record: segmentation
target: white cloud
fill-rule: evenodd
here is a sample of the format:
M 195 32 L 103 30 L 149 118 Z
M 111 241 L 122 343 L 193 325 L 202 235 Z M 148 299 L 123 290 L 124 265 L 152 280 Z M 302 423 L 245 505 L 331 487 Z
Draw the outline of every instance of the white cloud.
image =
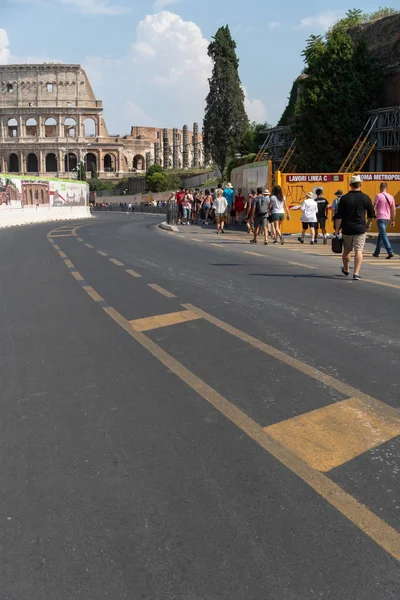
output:
M 109 16 L 125 14 L 129 12 L 129 10 L 126 6 L 118 5 L 112 0 L 13 0 L 18 3 L 43 4 L 52 5 L 56 4 L 63 5 L 72 11 L 88 15 L 104 15 Z
M 243 89 L 245 96 L 245 109 L 250 121 L 254 121 L 258 123 L 262 123 L 266 121 L 266 107 L 260 99 L 249 99 L 248 96 L 247 91 L 244 86 Z
M 10 61 L 10 56 L 9 43 L 8 36 L 6 30 L 2 29 L 0 29 L 0 64 L 5 65 L 3 64 L 8 64 Z
M 280 22 L 274 21 L 272 21 L 268 23 L 268 27 L 270 31 L 272 31 L 276 29 L 280 26 Z
M 313 28 L 314 27 L 325 31 L 332 27 L 338 20 L 344 16 L 344 11 L 338 10 L 334 11 L 329 11 L 301 19 L 298 28 L 301 29 Z

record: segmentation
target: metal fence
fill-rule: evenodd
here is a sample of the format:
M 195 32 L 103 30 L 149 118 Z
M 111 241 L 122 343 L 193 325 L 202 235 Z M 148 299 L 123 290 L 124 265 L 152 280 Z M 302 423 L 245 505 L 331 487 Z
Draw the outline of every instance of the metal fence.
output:
M 133 205 L 130 210 L 126 203 L 122 203 L 122 206 L 115 204 L 97 204 L 90 208 L 94 212 L 125 212 L 155 214 L 167 214 L 167 206 L 150 206 L 146 204 Z
M 179 210 L 178 204 L 176 202 L 172 202 L 167 204 L 166 209 L 166 220 L 167 224 L 172 225 L 177 225 L 178 222 Z

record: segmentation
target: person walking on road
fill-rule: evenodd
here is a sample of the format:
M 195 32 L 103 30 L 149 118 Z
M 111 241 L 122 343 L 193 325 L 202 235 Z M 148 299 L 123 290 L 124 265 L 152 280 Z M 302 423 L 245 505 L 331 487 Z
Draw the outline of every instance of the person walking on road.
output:
M 302 223 L 302 234 L 298 237 L 298 241 L 303 244 L 304 243 L 306 232 L 310 226 L 310 231 L 311 239 L 310 244 L 314 245 L 315 241 L 315 237 L 317 228 L 317 223 L 318 205 L 316 201 L 312 192 L 306 193 L 306 198 L 303 202 L 301 207 L 302 215 L 301 219 Z
M 343 253 L 342 257 L 343 261 L 342 273 L 348 278 L 350 271 L 350 254 L 353 248 L 355 252 L 353 280 L 361 280 L 360 271 L 363 259 L 363 252 L 366 240 L 366 231 L 370 228 L 372 220 L 375 216 L 374 208 L 370 197 L 361 191 L 362 179 L 357 175 L 350 178 L 350 191 L 341 198 L 338 210 L 336 214 L 335 231 L 337 237 L 341 228 L 342 229 L 343 243 Z
M 254 203 L 257 196 L 255 190 L 251 190 L 250 194 L 249 194 L 247 202 L 245 206 L 246 213 L 246 217 L 247 233 L 250 234 L 253 232 L 254 225 L 253 223 L 254 207 Z
M 318 206 L 317 221 L 317 226 L 315 238 L 315 243 L 319 242 L 318 241 L 318 228 L 320 228 L 323 236 L 323 244 L 327 246 L 327 239 L 326 222 L 328 218 L 328 214 L 329 202 L 324 198 L 322 189 L 317 189 L 315 193 L 316 193 L 316 202 Z
M 286 205 L 286 198 L 283 194 L 280 185 L 275 185 L 272 191 L 272 194 L 270 198 L 270 212 L 272 216 L 273 230 L 275 238 L 273 242 L 275 244 L 280 240 L 281 245 L 285 244 L 284 243 L 284 239 L 281 230 L 281 224 L 285 217 L 285 211 L 288 221 L 290 218 L 290 214 L 288 209 Z
M 213 206 L 215 213 L 217 224 L 217 234 L 224 233 L 224 229 L 226 212 L 228 207 L 228 203 L 226 199 L 223 195 L 223 190 L 218 188 L 217 193 L 217 197 L 214 202 Z
M 268 189 L 257 188 L 257 196 L 255 200 L 254 207 L 254 236 L 250 243 L 257 243 L 257 236 L 260 232 L 264 234 L 264 245 L 268 245 L 267 236 L 268 238 L 268 218 L 270 207 L 270 193 Z
M 201 207 L 203 211 L 204 219 L 204 225 L 208 225 L 209 223 L 209 216 L 213 203 L 213 198 L 209 190 L 207 189 L 206 188 L 202 201 L 202 205 Z
M 235 196 L 234 201 L 234 205 L 235 217 L 237 224 L 238 224 L 240 228 L 242 225 L 245 207 L 245 198 L 242 192 L 242 188 L 238 188 L 238 192 Z
M 379 257 L 380 251 L 383 245 L 387 251 L 387 255 L 386 259 L 390 259 L 394 257 L 394 253 L 391 244 L 387 235 L 387 227 L 390 221 L 391 228 L 395 226 L 396 208 L 395 201 L 392 195 L 388 194 L 388 184 L 383 182 L 380 184 L 380 191 L 375 198 L 374 205 L 379 233 L 375 250 L 373 254 L 374 257 Z
M 226 222 L 228 226 L 232 221 L 233 208 L 234 198 L 234 191 L 233 187 L 231 183 L 227 183 L 223 191 L 223 195 L 227 201 L 227 205 L 228 205 L 227 209 Z

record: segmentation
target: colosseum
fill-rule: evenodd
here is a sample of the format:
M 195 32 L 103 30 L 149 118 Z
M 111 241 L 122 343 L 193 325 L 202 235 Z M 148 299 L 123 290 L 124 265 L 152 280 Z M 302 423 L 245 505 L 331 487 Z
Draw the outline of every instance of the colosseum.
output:
M 85 71 L 78 65 L 44 63 L 0 66 L 0 172 L 76 179 L 80 163 L 85 164 L 88 177 L 95 171 L 100 179 L 117 179 L 142 172 L 151 164 L 156 163 L 166 168 L 196 168 L 205 165 L 202 137 L 195 122 L 192 132 L 186 125 L 181 129 L 162 129 L 147 127 L 133 126 L 129 135 L 110 135 L 104 119 L 102 101 L 96 99 Z

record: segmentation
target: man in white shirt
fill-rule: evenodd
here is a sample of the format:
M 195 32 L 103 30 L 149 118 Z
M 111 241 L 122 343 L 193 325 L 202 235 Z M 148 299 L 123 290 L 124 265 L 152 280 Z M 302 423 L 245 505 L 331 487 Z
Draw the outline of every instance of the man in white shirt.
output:
M 315 235 L 317 228 L 318 223 L 317 222 L 318 205 L 314 198 L 314 194 L 312 192 L 308 192 L 304 201 L 301 207 L 302 215 L 301 219 L 302 223 L 302 234 L 298 237 L 298 241 L 303 244 L 304 242 L 306 231 L 310 227 L 311 240 L 309 244 L 314 245 L 315 241 Z
M 226 215 L 226 211 L 228 206 L 228 203 L 226 199 L 223 195 L 223 190 L 218 188 L 217 193 L 217 197 L 213 204 L 213 210 L 214 208 L 217 224 L 217 234 L 224 233 L 224 227 Z

